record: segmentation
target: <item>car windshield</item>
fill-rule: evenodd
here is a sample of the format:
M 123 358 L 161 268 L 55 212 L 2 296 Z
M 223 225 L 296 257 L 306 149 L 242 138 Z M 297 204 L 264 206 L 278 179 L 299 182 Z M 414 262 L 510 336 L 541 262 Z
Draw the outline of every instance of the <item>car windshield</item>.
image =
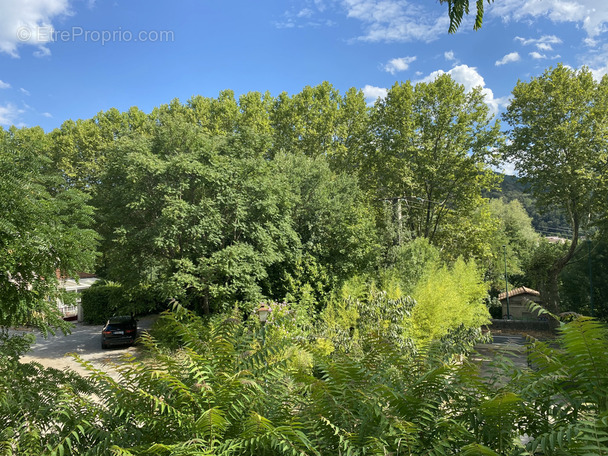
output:
M 107 322 L 106 327 L 107 330 L 126 329 L 135 327 L 135 320 L 130 317 L 113 317 Z

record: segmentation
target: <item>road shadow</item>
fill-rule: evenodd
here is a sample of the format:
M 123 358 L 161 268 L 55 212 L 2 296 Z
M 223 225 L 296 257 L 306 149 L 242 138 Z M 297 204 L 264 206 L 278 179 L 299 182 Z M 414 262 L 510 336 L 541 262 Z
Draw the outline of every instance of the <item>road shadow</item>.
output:
M 108 366 L 115 364 L 120 364 L 125 356 L 138 356 L 140 351 L 137 345 L 132 345 L 119 346 L 105 349 L 101 349 L 101 332 L 104 325 L 87 325 L 78 322 L 72 329 L 71 333 L 66 335 L 61 333 L 44 338 L 41 334 L 34 331 L 28 333 L 36 335 L 36 341 L 25 355 L 21 358 L 21 362 L 35 362 L 47 367 L 73 370 L 83 375 L 88 373 L 71 355 L 75 354 L 84 361 L 92 363 L 94 367 L 106 371 Z M 138 329 L 140 333 L 150 329 L 158 317 L 157 315 L 144 317 L 138 321 Z

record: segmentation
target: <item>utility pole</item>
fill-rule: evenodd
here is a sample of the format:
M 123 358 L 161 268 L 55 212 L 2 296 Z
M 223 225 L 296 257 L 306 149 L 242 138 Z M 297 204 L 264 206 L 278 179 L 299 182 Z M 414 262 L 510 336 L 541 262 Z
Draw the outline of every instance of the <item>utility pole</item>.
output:
M 590 292 L 590 307 L 591 317 L 594 317 L 593 291 L 593 278 L 592 273 L 591 250 L 591 241 L 588 237 L 587 241 L 588 251 L 588 268 L 589 272 Z
M 505 281 L 506 291 L 507 311 L 507 319 L 509 320 L 511 319 L 509 305 L 509 298 L 508 281 L 507 266 L 507 262 L 506 245 L 503 245 L 504 252 L 505 272 Z
M 402 200 L 401 198 L 397 198 L 396 213 L 397 211 L 396 217 L 397 215 L 397 228 L 398 246 L 402 246 L 402 230 L 403 226 L 402 217 Z

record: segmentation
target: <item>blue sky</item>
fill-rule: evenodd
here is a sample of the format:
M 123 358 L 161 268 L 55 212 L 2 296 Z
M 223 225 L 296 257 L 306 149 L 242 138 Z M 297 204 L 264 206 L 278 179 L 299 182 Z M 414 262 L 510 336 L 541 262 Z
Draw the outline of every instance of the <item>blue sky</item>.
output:
M 498 0 L 487 8 L 482 30 L 472 30 L 472 17 L 464 21 L 458 34 L 448 35 L 447 7 L 434 0 L 343 0 L 275 1 L 147 0 L 0 0 L 0 126 L 41 126 L 48 132 L 68 119 L 88 118 L 113 107 L 123 111 L 134 105 L 147 112 L 178 97 L 183 103 L 196 94 L 215 98 L 221 90 L 232 89 L 237 96 L 248 91 L 298 93 L 305 85 L 315 85 L 327 80 L 342 92 L 353 86 L 364 91 L 370 103 L 396 81 L 425 81 L 444 71 L 469 88 L 479 84 L 485 89 L 487 102 L 497 114 L 504 108 L 517 79 L 527 80 L 560 62 L 576 68 L 586 64 L 599 79 L 608 71 L 608 2 L 604 0 Z

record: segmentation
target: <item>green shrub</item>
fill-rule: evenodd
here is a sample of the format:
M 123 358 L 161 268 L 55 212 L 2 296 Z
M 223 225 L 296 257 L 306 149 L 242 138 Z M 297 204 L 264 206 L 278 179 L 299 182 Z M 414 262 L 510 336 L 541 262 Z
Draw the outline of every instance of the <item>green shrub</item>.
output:
M 112 282 L 98 282 L 91 287 L 83 291 L 82 296 L 82 308 L 84 321 L 90 324 L 102 324 L 106 322 L 109 317 L 119 314 L 130 313 L 129 299 L 120 285 Z
M 128 290 L 121 286 L 120 284 L 108 281 L 100 281 L 82 293 L 82 303 L 84 322 L 91 324 L 102 324 L 106 322 L 109 317 L 116 315 L 141 315 L 163 310 L 163 302 L 151 287 L 143 286 Z
M 562 325 L 559 339 L 551 344 L 535 343 L 528 350 L 533 369 L 520 369 L 504 363 L 495 376 L 479 375 L 473 364 L 453 362 L 448 355 L 457 349 L 449 338 L 418 352 L 393 342 L 389 333 L 361 328 L 360 344 L 366 348 L 355 354 L 340 349 L 328 354 L 309 341 L 275 337 L 264 338 L 258 321 L 241 321 L 238 310 L 204 320 L 178 305 L 163 315 L 163 325 L 178 349 L 172 351 L 146 333 L 141 337 L 151 356 L 145 359 L 132 358 L 114 366 L 112 375 L 81 360 L 90 375 L 85 379 L 73 374 L 17 361 L 11 353 L 23 350 L 0 338 L 0 390 L 0 454 L 213 455 L 217 456 L 276 455 L 489 455 L 493 456 L 540 455 L 608 455 L 608 333 L 605 326 L 584 317 Z M 380 295 L 361 312 L 371 312 L 365 321 L 401 319 L 399 302 Z M 282 324 L 293 316 L 287 307 L 278 305 L 276 320 Z M 462 326 L 450 333 L 460 339 L 477 336 Z M 519 437 L 525 435 L 530 442 L 524 444 Z
M 415 340 L 423 344 L 440 339 L 450 332 L 462 326 L 466 328 L 477 328 L 489 321 L 490 315 L 484 302 L 487 292 L 480 273 L 473 261 L 467 263 L 463 259 L 458 259 L 451 268 L 444 266 L 424 278 L 416 285 L 413 296 L 417 303 L 412 313 Z
M 388 251 L 387 262 L 389 266 L 383 273 L 383 286 L 386 282 L 389 276 L 394 276 L 398 280 L 403 293 L 407 294 L 411 294 L 417 284 L 427 275 L 435 270 L 440 263 L 440 253 L 438 249 L 429 243 L 427 239 L 423 238 L 418 238 L 399 246 L 395 246 Z

